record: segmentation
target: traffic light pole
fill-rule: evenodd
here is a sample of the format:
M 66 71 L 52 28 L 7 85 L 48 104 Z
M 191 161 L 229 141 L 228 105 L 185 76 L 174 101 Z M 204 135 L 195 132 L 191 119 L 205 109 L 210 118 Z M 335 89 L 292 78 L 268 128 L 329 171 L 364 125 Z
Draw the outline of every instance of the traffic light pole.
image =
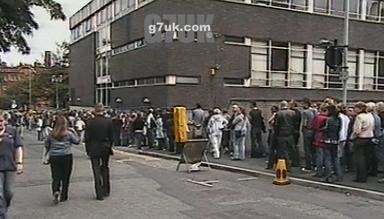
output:
M 347 93 L 348 83 L 347 85 L 349 75 L 348 66 L 348 57 L 349 37 L 349 21 L 350 15 L 349 17 L 350 0 L 344 0 L 345 11 L 344 30 L 344 49 L 343 68 L 341 74 L 343 86 L 343 104 L 347 105 Z

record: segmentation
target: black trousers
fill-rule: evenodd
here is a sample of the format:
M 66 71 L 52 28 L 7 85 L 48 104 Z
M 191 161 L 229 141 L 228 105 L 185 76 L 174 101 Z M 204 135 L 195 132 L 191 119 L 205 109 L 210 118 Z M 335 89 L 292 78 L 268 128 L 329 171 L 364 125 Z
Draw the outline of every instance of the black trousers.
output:
M 267 167 L 268 169 L 272 169 L 274 164 L 276 164 L 277 150 L 277 139 L 272 130 L 269 130 L 268 138 L 269 152 L 268 166 Z
M 365 182 L 367 181 L 368 169 L 367 165 L 368 163 L 370 148 L 372 144 L 372 142 L 370 138 L 365 139 L 361 138 L 358 138 L 354 140 L 354 158 L 356 166 L 356 180 L 360 182 Z
M 110 184 L 109 163 L 109 155 L 105 156 L 97 157 L 91 157 L 91 161 L 94 178 L 95 187 L 96 195 L 97 199 L 102 198 L 105 196 L 109 196 L 110 192 Z
M 266 152 L 262 139 L 262 131 L 260 128 L 256 128 L 252 127 L 251 130 L 251 157 L 256 158 L 254 157 L 259 157 L 265 154 Z
M 52 191 L 53 195 L 56 192 L 61 192 L 61 199 L 65 201 L 68 197 L 68 190 L 70 182 L 70 178 L 72 170 L 73 162 L 73 156 L 71 155 L 67 155 L 63 156 L 51 156 L 50 159 L 50 163 L 52 178 Z

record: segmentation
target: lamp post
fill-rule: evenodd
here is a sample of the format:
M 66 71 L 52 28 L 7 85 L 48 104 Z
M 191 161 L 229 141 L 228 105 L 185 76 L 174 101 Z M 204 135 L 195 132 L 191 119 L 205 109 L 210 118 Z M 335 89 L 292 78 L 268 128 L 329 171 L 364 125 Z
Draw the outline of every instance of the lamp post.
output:
M 29 83 L 28 88 L 29 86 L 28 90 L 29 88 L 29 107 L 32 108 L 32 68 L 29 68 L 29 75 L 28 73 L 29 79 Z
M 327 47 L 327 51 L 326 58 L 327 62 L 331 62 L 331 65 L 327 64 L 329 67 L 339 73 L 342 84 L 342 101 L 345 106 L 347 102 L 348 82 L 349 75 L 348 66 L 349 30 L 349 23 L 350 17 L 349 12 L 350 4 L 350 0 L 344 0 L 344 11 L 345 15 L 344 24 L 344 38 L 342 46 L 337 45 L 337 39 L 333 43 L 327 39 L 322 39 L 320 43 L 323 46 Z
M 61 84 L 63 80 L 63 76 L 61 73 L 60 75 L 56 76 L 58 75 L 52 75 L 51 81 L 53 82 L 51 83 L 55 83 L 56 97 L 56 109 L 59 109 L 59 89 L 58 85 L 60 82 Z
M 350 6 L 350 0 L 344 0 L 345 15 L 344 24 L 344 51 L 343 68 L 341 73 L 341 77 L 343 84 L 343 104 L 347 104 L 347 85 L 349 75 L 348 66 L 348 57 L 349 37 L 349 22 L 350 16 L 349 12 Z

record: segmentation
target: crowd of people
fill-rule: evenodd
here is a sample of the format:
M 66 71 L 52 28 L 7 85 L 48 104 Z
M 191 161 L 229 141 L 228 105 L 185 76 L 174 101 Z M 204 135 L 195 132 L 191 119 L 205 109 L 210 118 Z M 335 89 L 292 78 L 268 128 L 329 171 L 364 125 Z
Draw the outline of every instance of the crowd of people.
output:
M 342 181 L 344 172 L 356 172 L 356 182 L 366 182 L 368 176 L 377 176 L 379 167 L 384 163 L 384 103 L 367 103 L 359 102 L 352 106 L 346 106 L 332 98 L 327 98 L 323 102 L 313 103 L 306 98 L 300 106 L 294 101 L 282 101 L 279 106 L 272 106 L 268 118 L 264 120 L 264 113 L 254 102 L 249 110 L 236 104 L 232 105 L 230 110 L 215 108 L 205 111 L 199 103 L 195 108 L 189 111 L 189 131 L 190 138 L 208 138 L 208 148 L 213 158 L 219 159 L 224 155 L 228 154 L 232 160 L 246 160 L 246 142 L 250 137 L 250 158 L 267 158 L 267 168 L 271 170 L 278 159 L 286 159 L 289 168 L 294 167 L 301 167 L 302 172 L 313 172 L 313 176 L 322 178 L 326 181 Z M 113 145 L 141 149 L 145 148 L 180 153 L 173 141 L 173 121 L 171 109 L 151 109 L 125 112 L 111 110 L 107 111 L 104 116 L 112 121 L 112 127 Z M 16 112 L 11 112 L 10 123 L 17 128 L 22 136 L 23 129 L 36 129 L 38 140 L 42 141 L 46 139 L 50 131 L 54 127 L 55 119 L 59 112 L 45 112 L 40 114 L 35 114 Z M 74 129 L 81 142 L 85 139 L 85 131 L 87 122 L 95 116 L 91 111 L 76 111 L 60 112 L 68 119 L 68 126 Z M 384 178 L 378 181 L 384 182 Z

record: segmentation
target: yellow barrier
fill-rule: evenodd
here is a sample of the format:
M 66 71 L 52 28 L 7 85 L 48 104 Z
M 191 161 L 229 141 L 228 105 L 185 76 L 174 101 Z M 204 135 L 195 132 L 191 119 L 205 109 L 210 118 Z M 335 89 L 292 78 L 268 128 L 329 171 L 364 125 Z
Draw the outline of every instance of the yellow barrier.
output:
M 174 136 L 174 142 L 177 143 L 184 143 L 188 142 L 188 138 L 187 134 L 188 130 L 188 120 L 187 111 L 185 107 L 177 107 L 173 108 L 173 116 Z

